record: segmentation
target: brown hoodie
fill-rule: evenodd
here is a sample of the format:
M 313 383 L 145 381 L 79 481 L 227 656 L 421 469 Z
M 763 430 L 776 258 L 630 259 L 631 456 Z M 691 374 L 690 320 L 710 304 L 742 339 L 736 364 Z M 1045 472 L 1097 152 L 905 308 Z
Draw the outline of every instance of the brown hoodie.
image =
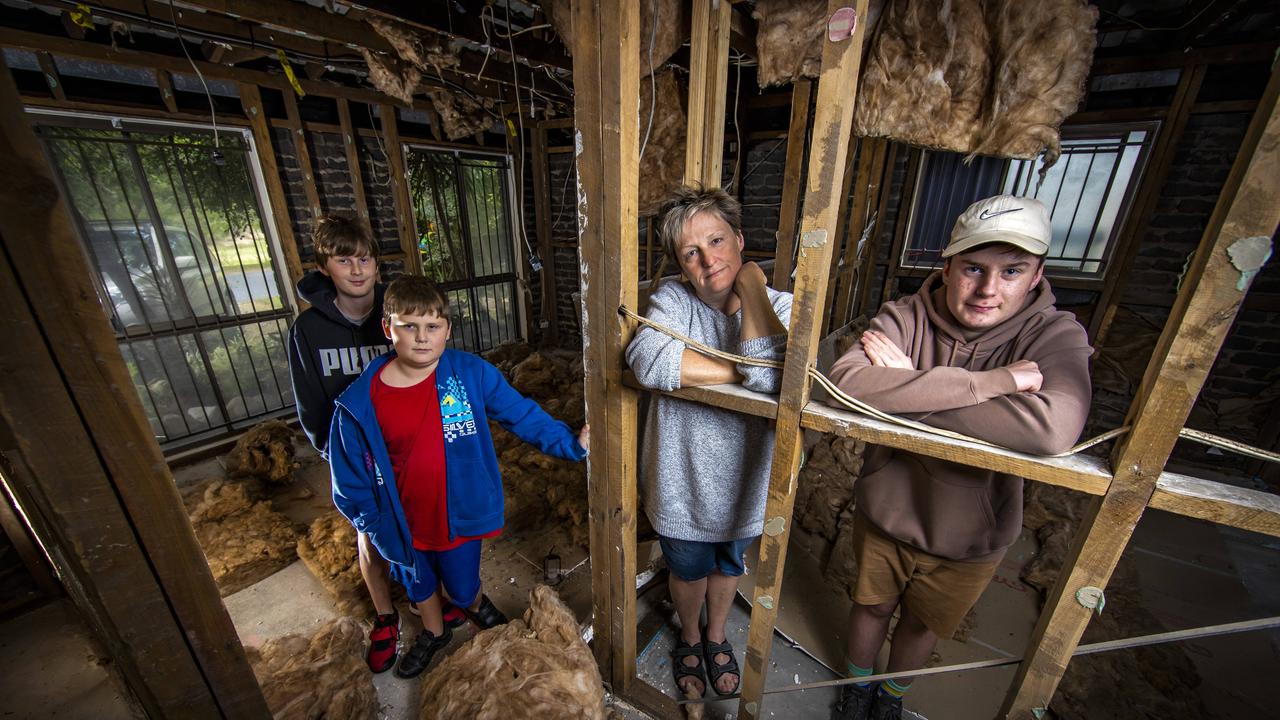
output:
M 940 272 L 933 273 L 916 294 L 885 304 L 869 326 L 885 335 L 915 362 L 916 371 L 872 366 L 859 341 L 832 366 L 829 376 L 842 390 L 880 410 L 972 436 L 1027 454 L 1048 455 L 1065 451 L 1076 441 L 1084 425 L 1090 405 L 1089 348 L 1086 333 L 1070 312 L 1058 311 L 1047 280 L 1031 290 L 1020 312 L 985 331 L 960 327 L 947 308 Z M 870 446 L 856 490 L 857 508 L 875 525 L 894 538 L 932 554 L 956 560 L 981 561 L 998 558 L 1017 537 L 1022 523 L 1022 478 L 881 446 Z M 1017 392 L 1013 374 L 1004 367 L 1019 360 L 1035 360 L 1044 378 L 1039 392 Z

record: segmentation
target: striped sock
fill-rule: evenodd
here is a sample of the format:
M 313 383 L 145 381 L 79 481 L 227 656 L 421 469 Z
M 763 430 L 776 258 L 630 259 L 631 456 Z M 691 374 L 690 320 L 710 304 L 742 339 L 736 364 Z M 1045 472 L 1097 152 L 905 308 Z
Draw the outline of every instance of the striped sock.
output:
M 866 677 L 873 674 L 873 667 L 868 667 L 864 668 L 858 666 L 851 661 L 847 661 L 847 677 L 852 678 Z M 868 683 L 857 683 L 861 687 L 867 687 Z
M 892 679 L 883 681 L 879 686 L 879 691 L 885 695 L 895 699 L 901 699 L 910 686 L 910 683 L 904 684 L 900 684 Z

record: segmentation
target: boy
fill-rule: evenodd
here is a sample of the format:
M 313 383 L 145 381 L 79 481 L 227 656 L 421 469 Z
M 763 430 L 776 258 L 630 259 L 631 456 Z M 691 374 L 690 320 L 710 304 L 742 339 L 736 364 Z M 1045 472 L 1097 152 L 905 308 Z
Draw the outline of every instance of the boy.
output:
M 318 270 L 307 273 L 297 284 L 298 295 L 313 306 L 301 313 L 289 331 L 289 362 L 292 387 L 302 429 L 319 453 L 327 458 L 328 433 L 336 397 L 357 377 L 368 361 L 390 350 L 381 327 L 383 284 L 377 282 L 377 246 L 366 227 L 344 216 L 325 216 L 318 221 L 312 238 Z M 360 570 L 376 611 L 366 662 L 375 674 L 390 669 L 396 660 L 400 621 L 391 597 L 387 563 L 371 546 L 366 535 L 359 533 L 357 545 Z M 465 617 L 455 608 L 447 615 L 456 625 L 465 622 Z
M 385 295 L 382 324 L 385 337 L 393 342 L 394 353 L 374 359 L 358 379 L 339 396 L 329 436 L 334 504 L 388 561 L 420 612 L 424 629 L 394 670 L 398 677 L 413 678 L 426 669 L 436 652 L 449 644 L 453 632 L 443 621 L 439 585 L 481 629 L 505 623 L 507 619 L 480 590 L 479 564 L 482 539 L 500 535 L 504 520 L 501 478 L 487 423 L 488 416 L 547 454 L 580 462 L 587 455 L 588 426 L 577 435 L 511 387 L 497 368 L 475 355 L 445 347 L 451 335 L 448 301 L 426 278 L 407 276 L 392 282 Z

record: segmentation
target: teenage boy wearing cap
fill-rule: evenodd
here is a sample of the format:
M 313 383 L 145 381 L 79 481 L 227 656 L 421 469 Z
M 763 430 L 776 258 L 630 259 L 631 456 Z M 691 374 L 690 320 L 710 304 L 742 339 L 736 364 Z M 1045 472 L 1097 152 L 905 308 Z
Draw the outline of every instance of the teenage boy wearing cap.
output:
M 1089 347 L 1085 331 L 1070 312 L 1059 311 L 1043 269 L 1052 234 L 1048 210 L 1037 200 L 1004 195 L 975 202 L 958 218 L 945 251 L 943 268 L 929 276 L 917 293 L 884 305 L 861 338 L 833 366 L 829 375 L 843 391 L 881 410 L 1035 455 L 1059 454 L 1072 446 L 1082 430 L 1090 406 Z M 895 610 L 901 612 L 890 647 L 887 672 L 923 668 L 940 637 L 950 637 L 988 584 L 1006 550 L 1020 534 L 1023 478 L 880 446 L 869 446 L 856 488 L 854 547 L 859 566 L 848 630 L 847 660 L 849 677 L 869 676 Z M 845 686 L 831 716 L 842 720 L 899 717 L 908 679 Z

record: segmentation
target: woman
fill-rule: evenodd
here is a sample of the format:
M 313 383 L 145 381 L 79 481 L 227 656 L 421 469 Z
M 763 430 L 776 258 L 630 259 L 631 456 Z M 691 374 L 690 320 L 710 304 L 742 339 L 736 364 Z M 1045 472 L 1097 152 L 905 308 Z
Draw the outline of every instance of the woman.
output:
M 741 673 L 725 632 L 725 622 L 744 568 L 743 551 L 761 534 L 774 436 L 770 421 L 658 394 L 649 403 L 639 472 L 645 510 L 657 533 L 670 573 L 670 591 L 682 627 L 672 663 L 675 681 L 684 694 L 704 695 L 708 677 L 720 696 L 737 692 Z M 663 282 L 649 299 L 647 318 L 706 345 L 747 357 L 778 360 L 784 353 L 792 296 L 768 288 L 762 270 L 753 262 L 743 264 L 740 204 L 722 190 L 682 187 L 665 202 L 659 231 L 665 251 L 681 270 L 682 282 Z M 781 370 L 733 363 L 704 355 L 647 326 L 639 331 L 627 350 L 627 361 L 642 385 L 659 390 L 737 382 L 754 391 L 777 393 Z M 707 626 L 700 628 L 700 611 L 706 603 Z

